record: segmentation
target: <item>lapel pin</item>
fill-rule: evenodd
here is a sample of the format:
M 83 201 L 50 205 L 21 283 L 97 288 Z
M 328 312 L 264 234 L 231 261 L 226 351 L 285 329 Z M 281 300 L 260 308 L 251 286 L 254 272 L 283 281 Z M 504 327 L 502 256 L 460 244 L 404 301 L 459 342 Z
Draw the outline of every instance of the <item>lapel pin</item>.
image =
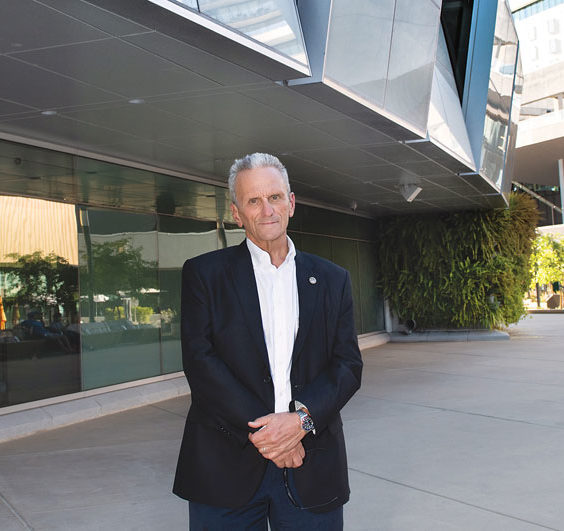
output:
M 313 285 L 317 283 L 317 279 L 315 277 L 311 276 L 310 278 L 309 276 L 309 283 Z

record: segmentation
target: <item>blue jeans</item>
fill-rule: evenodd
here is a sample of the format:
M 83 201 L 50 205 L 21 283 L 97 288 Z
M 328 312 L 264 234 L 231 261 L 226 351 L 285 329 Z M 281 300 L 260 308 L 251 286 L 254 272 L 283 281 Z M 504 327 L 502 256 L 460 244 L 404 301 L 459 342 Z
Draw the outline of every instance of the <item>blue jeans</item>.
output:
M 193 502 L 189 502 L 189 515 L 190 531 L 267 531 L 269 522 L 272 531 L 287 530 L 297 531 L 304 530 L 343 531 L 343 506 L 325 513 L 314 513 L 306 509 L 298 509 L 299 501 L 289 473 L 285 482 L 283 470 L 276 467 L 273 462 L 269 461 L 263 480 L 258 490 L 251 500 L 243 507 L 236 509 L 221 508 Z M 289 497 L 288 489 L 293 499 Z

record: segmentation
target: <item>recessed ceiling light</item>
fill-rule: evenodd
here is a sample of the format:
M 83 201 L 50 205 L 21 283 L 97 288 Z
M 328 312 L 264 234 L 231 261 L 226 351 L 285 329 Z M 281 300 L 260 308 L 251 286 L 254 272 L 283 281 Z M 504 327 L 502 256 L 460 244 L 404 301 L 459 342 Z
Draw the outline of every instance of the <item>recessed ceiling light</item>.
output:
M 45 116 L 52 116 L 57 114 L 57 111 L 53 110 L 46 110 L 41 112 L 41 114 Z
M 127 101 L 131 104 L 141 104 L 145 103 L 145 100 L 140 98 L 134 98 Z

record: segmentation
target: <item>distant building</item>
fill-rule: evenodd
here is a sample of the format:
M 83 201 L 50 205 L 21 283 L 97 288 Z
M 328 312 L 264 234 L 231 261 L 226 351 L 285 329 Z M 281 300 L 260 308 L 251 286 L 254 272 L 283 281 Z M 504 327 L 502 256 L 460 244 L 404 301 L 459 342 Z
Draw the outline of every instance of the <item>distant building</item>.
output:
M 552 0 L 530 1 L 514 0 L 511 4 L 515 10 L 513 14 L 520 42 L 520 48 L 523 65 L 524 81 L 515 165 L 515 180 L 542 197 L 539 201 L 539 208 L 542 214 L 541 225 L 547 225 L 562 222 L 562 215 L 561 211 L 564 177 L 559 170 L 559 160 L 564 159 L 564 0 Z

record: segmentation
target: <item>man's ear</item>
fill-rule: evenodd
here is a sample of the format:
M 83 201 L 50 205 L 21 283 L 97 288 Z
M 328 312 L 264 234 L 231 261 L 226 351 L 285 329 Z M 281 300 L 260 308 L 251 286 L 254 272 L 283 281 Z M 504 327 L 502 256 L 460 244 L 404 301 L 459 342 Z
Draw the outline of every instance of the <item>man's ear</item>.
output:
M 290 192 L 289 197 L 290 204 L 289 217 L 293 217 L 295 210 L 295 194 L 292 192 Z
M 238 209 L 236 205 L 232 201 L 231 205 L 231 209 L 232 215 L 235 221 L 240 228 L 244 226 L 243 225 L 241 218 L 239 216 Z

